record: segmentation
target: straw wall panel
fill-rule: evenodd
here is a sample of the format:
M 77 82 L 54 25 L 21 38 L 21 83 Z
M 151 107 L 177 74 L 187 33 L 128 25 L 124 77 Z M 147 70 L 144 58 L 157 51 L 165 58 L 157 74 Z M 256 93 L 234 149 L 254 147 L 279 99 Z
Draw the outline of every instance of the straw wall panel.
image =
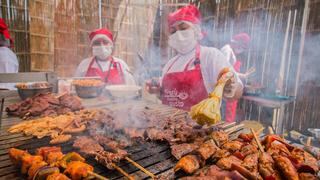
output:
M 54 10 L 53 12 L 54 5 L 53 1 L 39 0 L 29 0 L 30 26 L 30 49 L 31 57 L 30 55 L 31 61 L 31 71 L 54 71 Z

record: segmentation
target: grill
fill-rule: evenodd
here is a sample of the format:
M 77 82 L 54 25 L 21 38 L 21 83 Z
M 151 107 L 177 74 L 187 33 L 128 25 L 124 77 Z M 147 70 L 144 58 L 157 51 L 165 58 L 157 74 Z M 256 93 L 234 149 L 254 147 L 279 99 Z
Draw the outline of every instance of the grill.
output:
M 8 148 L 15 147 L 21 149 L 27 149 L 30 153 L 34 153 L 37 148 L 49 145 L 49 138 L 38 139 L 26 136 L 22 134 L 11 134 L 6 131 L 12 125 L 21 121 L 19 118 L 5 117 L 2 122 L 2 126 L 0 132 L 0 179 L 24 179 L 25 177 L 19 173 L 19 168 L 12 165 L 8 155 Z M 144 142 L 144 143 L 133 145 L 126 149 L 130 155 L 129 157 L 154 174 L 161 177 L 172 177 L 173 171 L 173 167 L 177 161 L 171 154 L 169 145 L 167 143 L 151 142 Z M 162 118 L 174 115 L 174 118 L 185 118 L 186 112 L 180 111 L 178 114 L 176 109 L 161 105 L 140 101 L 134 101 L 132 102 L 103 103 L 97 104 L 94 102 L 88 103 L 86 107 L 91 108 L 99 107 L 101 108 L 106 107 L 112 109 L 133 107 L 142 109 L 146 107 L 158 114 Z M 124 176 L 115 170 L 110 170 L 103 166 L 97 163 L 94 159 L 89 157 L 85 159 L 90 165 L 94 166 L 95 172 L 110 179 L 124 179 Z M 150 177 L 128 162 L 126 161 L 122 161 L 116 164 L 132 176 L 138 179 L 147 179 Z M 72 147 L 73 140 L 60 145 L 64 153 L 77 150 Z M 175 178 L 177 178 L 186 175 L 182 173 L 175 174 Z

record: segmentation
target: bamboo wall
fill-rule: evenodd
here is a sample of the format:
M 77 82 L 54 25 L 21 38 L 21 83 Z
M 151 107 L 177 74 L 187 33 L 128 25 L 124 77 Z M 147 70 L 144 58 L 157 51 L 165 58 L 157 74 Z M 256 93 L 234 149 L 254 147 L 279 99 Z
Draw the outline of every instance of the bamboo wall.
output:
M 16 54 L 19 60 L 19 65 L 20 71 L 29 71 L 30 67 L 30 58 L 29 35 L 29 13 L 27 0 L 16 0 L 12 1 L 2 0 L 0 2 L 0 17 L 4 18 L 9 28 L 10 34 L 11 36 L 14 40 L 14 48 L 13 50 Z

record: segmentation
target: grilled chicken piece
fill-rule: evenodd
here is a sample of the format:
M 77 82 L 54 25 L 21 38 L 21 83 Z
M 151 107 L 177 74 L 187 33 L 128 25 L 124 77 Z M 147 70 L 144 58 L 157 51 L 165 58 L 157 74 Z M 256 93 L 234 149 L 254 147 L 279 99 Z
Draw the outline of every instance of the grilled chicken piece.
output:
M 255 173 L 258 172 L 258 155 L 259 157 L 258 153 L 254 153 L 256 154 L 251 154 L 245 157 L 243 161 L 242 166 L 249 170 L 250 171 Z
M 175 172 L 182 170 L 187 173 L 190 174 L 194 173 L 196 170 L 200 168 L 200 157 L 199 157 L 196 155 L 187 155 L 183 157 L 182 157 L 175 166 L 174 169 Z
M 257 147 L 253 145 L 249 144 L 244 146 L 243 146 L 240 151 L 243 156 L 246 157 L 247 155 L 257 153 L 258 151 Z
M 230 170 L 231 169 L 231 165 L 234 164 L 241 165 L 242 161 L 236 157 L 232 155 L 228 157 L 221 158 L 216 164 L 219 168 L 226 170 Z
M 299 177 L 297 172 L 295 168 L 291 162 L 287 157 L 276 155 L 278 156 L 273 156 L 273 158 L 275 162 L 276 166 L 286 179 L 291 180 L 299 180 Z
M 253 138 L 253 134 L 248 134 L 243 133 L 239 134 L 238 138 L 244 141 L 245 142 L 251 142 L 254 137 Z
M 269 146 L 268 150 L 267 148 L 267 154 L 268 152 L 271 156 L 275 156 L 274 155 L 276 156 L 278 155 L 289 156 L 290 154 L 290 152 L 285 145 L 277 141 L 273 141 Z
M 222 145 L 222 149 L 225 149 L 231 152 L 235 152 L 240 149 L 241 149 L 241 148 L 243 145 L 243 143 L 239 141 L 229 141 L 227 142 Z
M 179 160 L 180 159 L 184 156 L 193 151 L 199 147 L 197 144 L 193 143 L 182 143 L 184 144 L 179 144 L 173 145 L 169 148 L 171 148 L 171 153 L 175 158 Z
M 47 155 L 46 160 L 46 162 L 50 164 L 54 164 L 55 163 L 60 161 L 58 160 L 61 160 L 64 156 L 65 155 L 61 152 L 51 152 Z
M 54 163 L 58 161 L 63 158 L 64 155 L 61 150 L 61 147 L 58 147 L 55 146 L 51 147 L 42 147 L 37 149 L 36 151 L 36 155 L 38 155 L 42 156 L 45 161 L 50 164 Z
M 244 167 L 238 164 L 236 164 L 232 163 L 231 168 L 232 170 L 237 171 L 246 178 L 250 180 L 262 180 L 262 177 L 258 174 L 260 173 L 255 172 L 252 172 L 250 171 Z
M 299 176 L 300 180 L 317 180 L 318 178 L 314 175 L 310 173 L 299 173 Z
M 273 159 L 269 154 L 264 152 L 259 155 L 259 162 L 258 166 L 259 172 L 262 176 L 265 179 L 272 178 L 276 180 L 281 180 L 281 178 L 278 171 L 275 168 L 275 163 Z
M 207 141 L 201 145 L 200 146 L 195 152 L 196 153 L 204 160 L 206 160 L 212 156 L 218 149 L 218 148 L 214 142 L 213 140 L 208 140 L 210 141 Z
M 42 156 L 35 155 L 35 156 L 29 154 L 25 154 L 27 155 L 22 156 L 21 161 L 22 162 L 21 171 L 22 174 L 26 174 L 28 171 L 28 170 L 32 165 L 33 164 L 38 162 L 42 162 L 43 160 Z
M 66 170 L 65 168 L 64 174 L 68 174 L 71 178 L 73 180 L 80 180 L 89 176 L 88 172 L 93 172 L 94 168 L 92 166 L 80 161 L 73 161 L 69 163 L 68 164 Z
M 54 173 L 50 175 L 49 175 L 46 180 L 70 180 L 67 176 L 61 173 Z
M 228 134 L 226 132 L 222 131 L 214 131 L 211 135 L 212 138 L 216 143 L 219 147 L 223 144 L 228 141 Z
M 32 164 L 28 170 L 28 178 L 29 180 L 33 179 L 39 169 L 49 164 L 45 163 L 47 162 L 42 161 L 38 162 L 39 161 L 35 161 L 35 163 L 32 163 Z
M 301 149 L 295 148 L 291 151 L 291 157 L 298 162 L 295 163 L 297 163 L 296 166 L 298 166 L 298 172 L 304 172 L 308 173 L 308 172 L 313 174 L 319 171 L 319 169 L 317 159 L 315 159 L 312 155 L 305 151 Z
M 9 151 L 9 156 L 14 165 L 18 166 L 19 165 L 23 162 L 20 161 L 22 161 L 22 157 L 28 154 L 31 155 L 26 151 L 21 150 L 14 148 L 10 148 Z
M 212 158 L 217 159 L 219 159 L 227 157 L 231 155 L 232 154 L 228 151 L 224 149 L 219 149 L 213 154 Z

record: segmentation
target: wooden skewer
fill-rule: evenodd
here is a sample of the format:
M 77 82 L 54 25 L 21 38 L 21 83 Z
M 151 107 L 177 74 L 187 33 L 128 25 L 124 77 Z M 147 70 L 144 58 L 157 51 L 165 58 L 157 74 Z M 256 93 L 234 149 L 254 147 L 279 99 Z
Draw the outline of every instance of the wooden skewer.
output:
M 153 179 L 155 179 L 155 175 L 143 167 L 139 164 L 137 163 L 133 160 L 128 157 L 125 157 L 125 159 L 131 163 L 139 169 L 149 176 Z
M 176 112 L 172 114 L 169 118 L 171 119 L 175 116 L 180 112 L 182 111 L 179 109 L 176 111 L 174 111 Z
M 108 180 L 108 178 L 106 178 L 96 173 L 89 171 L 88 174 L 95 177 L 96 178 L 100 180 Z
M 255 141 L 256 141 L 261 152 L 264 152 L 264 150 L 259 140 L 256 135 L 256 134 L 252 128 L 250 128 L 251 131 L 254 137 Z
M 110 164 L 112 165 L 114 169 L 115 169 L 126 177 L 130 180 L 136 180 L 128 174 L 121 168 L 115 164 L 114 163 Z
M 226 129 L 225 132 L 229 135 L 238 130 L 241 128 L 243 128 L 244 124 L 241 124 L 237 125 L 233 127 Z

